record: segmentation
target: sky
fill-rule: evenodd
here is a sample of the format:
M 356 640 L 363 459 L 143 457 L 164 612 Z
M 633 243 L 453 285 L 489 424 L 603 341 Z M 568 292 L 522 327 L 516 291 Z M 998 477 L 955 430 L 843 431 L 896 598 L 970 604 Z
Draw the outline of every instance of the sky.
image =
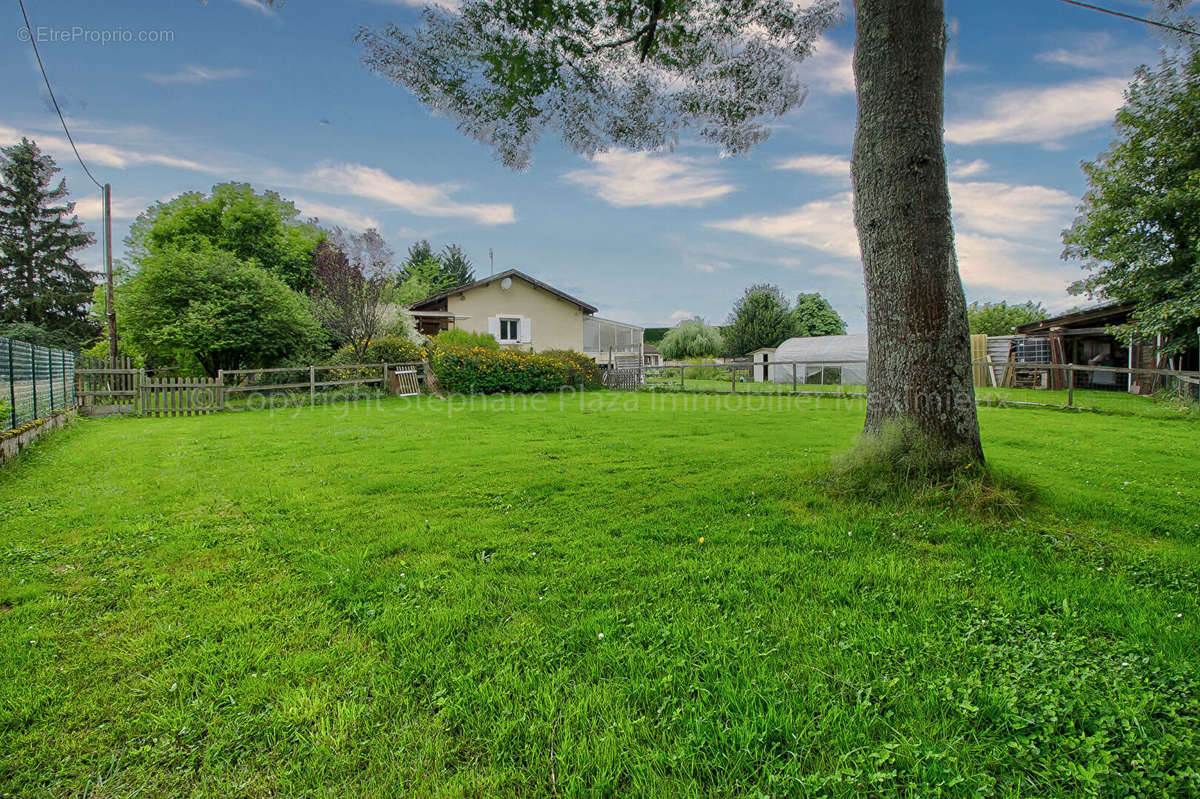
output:
M 353 38 L 359 25 L 417 24 L 421 2 L 289 0 L 276 10 L 253 0 L 145 1 L 25 0 L 45 66 L 80 151 L 99 181 L 112 183 L 115 251 L 120 258 L 130 221 L 153 202 L 234 179 L 278 192 L 324 224 L 378 229 L 400 256 L 417 239 L 462 245 L 480 277 L 503 269 L 518 268 L 600 308 L 599 315 L 646 326 L 669 325 L 696 315 L 721 324 L 735 299 L 752 283 L 775 283 L 788 294 L 817 291 L 831 301 L 853 332 L 865 331 L 864 292 L 851 208 L 849 160 L 854 129 L 853 16 L 827 33 L 799 70 L 809 89 L 804 104 L 773 122 L 771 138 L 747 156 L 723 157 L 712 146 L 684 136 L 675 150 L 650 153 L 612 151 L 589 159 L 571 153 L 549 134 L 537 148 L 531 169 L 516 173 L 500 164 L 488 148 L 460 134 L 452 121 L 432 114 L 403 89 L 367 72 Z M 1070 224 L 1086 184 L 1079 164 L 1104 152 L 1114 136 L 1112 120 L 1138 64 L 1158 62 L 1160 42 L 1145 26 L 1051 0 L 945 0 L 949 43 L 946 91 L 946 149 L 959 262 L 968 301 L 1041 301 L 1051 312 L 1079 305 L 1065 288 L 1082 274 L 1078 264 L 1062 261 L 1061 231 Z M 56 158 L 85 227 L 100 233 L 100 198 L 71 153 L 33 57 L 14 1 L 0 15 L 9 44 L 0 50 L 0 145 L 28 136 Z M 1146 2 L 1107 0 L 1111 8 L 1145 14 Z M 102 262 L 98 245 L 82 253 L 85 265 L 99 272 Z

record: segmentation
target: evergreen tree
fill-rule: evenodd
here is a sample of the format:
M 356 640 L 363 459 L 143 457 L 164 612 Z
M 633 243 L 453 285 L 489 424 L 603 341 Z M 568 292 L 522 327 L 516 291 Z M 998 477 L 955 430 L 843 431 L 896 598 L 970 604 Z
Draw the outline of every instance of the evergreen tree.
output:
M 442 264 L 441 273 L 448 284 L 446 288 L 462 285 L 475 281 L 473 265 L 460 246 L 451 243 L 443 249 L 440 260 Z
M 435 255 L 428 241 L 423 239 L 412 244 L 408 249 L 407 257 L 401 267 L 402 274 L 406 278 L 417 272 L 421 273 L 423 278 L 427 277 L 428 266 L 430 262 L 441 263 Z
M 776 346 L 793 334 L 793 322 L 790 305 L 778 287 L 767 284 L 755 284 L 746 289 L 742 297 L 735 302 L 724 333 L 725 346 L 730 355 L 745 355 L 758 348 Z
M 89 321 L 87 308 L 92 295 L 93 278 L 74 256 L 75 252 L 93 242 L 92 234 L 85 232 L 74 213 L 74 203 L 65 200 L 68 193 L 64 179 L 52 184 L 55 175 L 59 171 L 50 155 L 43 155 L 35 143 L 23 137 L 20 143 L 0 149 L 0 325 L 29 325 L 78 343 L 93 337 L 97 328 Z

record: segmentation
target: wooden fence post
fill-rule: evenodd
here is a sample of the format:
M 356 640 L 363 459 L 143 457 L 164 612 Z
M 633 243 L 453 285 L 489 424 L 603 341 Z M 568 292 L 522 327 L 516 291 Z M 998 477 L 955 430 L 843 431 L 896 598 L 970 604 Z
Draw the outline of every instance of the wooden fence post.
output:
M 310 404 L 310 406 L 315 405 L 315 366 L 310 364 L 309 371 Z
M 736 366 L 734 363 L 730 363 L 731 385 L 731 391 L 736 393 Z
M 792 373 L 793 393 L 798 392 L 798 384 L 797 365 L 794 361 L 791 365 L 792 369 Z
M 1074 372 L 1075 366 L 1072 364 L 1068 364 L 1067 367 L 1066 377 L 1068 386 L 1068 407 L 1073 407 Z
M 680 387 L 682 391 L 684 388 L 684 373 L 686 367 L 681 365 L 680 368 Z

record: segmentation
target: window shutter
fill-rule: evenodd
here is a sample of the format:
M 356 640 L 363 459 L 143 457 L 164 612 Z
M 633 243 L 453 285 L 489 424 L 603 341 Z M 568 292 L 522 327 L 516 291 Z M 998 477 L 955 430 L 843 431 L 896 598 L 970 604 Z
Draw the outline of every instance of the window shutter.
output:
M 527 318 L 522 317 L 519 322 L 519 335 L 520 343 L 529 343 L 532 341 L 531 320 Z
M 499 317 L 488 317 L 488 333 L 498 341 L 500 340 L 500 321 Z

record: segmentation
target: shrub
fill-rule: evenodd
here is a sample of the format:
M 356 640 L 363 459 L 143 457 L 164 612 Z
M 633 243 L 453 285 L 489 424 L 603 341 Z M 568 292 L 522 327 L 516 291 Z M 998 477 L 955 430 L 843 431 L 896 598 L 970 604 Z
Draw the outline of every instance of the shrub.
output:
M 710 364 L 703 366 L 691 366 L 685 369 L 685 379 L 698 380 L 717 380 L 729 382 L 730 378 L 730 369 L 720 366 L 711 365 L 711 360 L 706 358 L 688 358 L 687 363 L 695 363 Z
M 447 391 L 459 394 L 526 393 L 553 391 L 569 385 L 571 370 L 563 359 L 544 354 L 512 350 L 438 346 L 431 351 L 431 364 L 438 379 Z
M 424 360 L 425 354 L 421 346 L 405 338 L 393 336 L 385 336 L 371 341 L 367 348 L 365 358 L 366 362 L 410 363 Z
M 440 332 L 430 341 L 431 347 L 440 349 L 457 347 L 478 348 L 493 350 L 499 350 L 499 343 L 492 335 L 484 333 L 474 333 L 458 328 L 452 328 Z
M 603 384 L 603 373 L 600 367 L 589 357 L 579 352 L 572 350 L 548 350 L 541 354 L 561 361 L 567 370 L 568 380 L 568 385 L 583 388 L 597 388 Z

